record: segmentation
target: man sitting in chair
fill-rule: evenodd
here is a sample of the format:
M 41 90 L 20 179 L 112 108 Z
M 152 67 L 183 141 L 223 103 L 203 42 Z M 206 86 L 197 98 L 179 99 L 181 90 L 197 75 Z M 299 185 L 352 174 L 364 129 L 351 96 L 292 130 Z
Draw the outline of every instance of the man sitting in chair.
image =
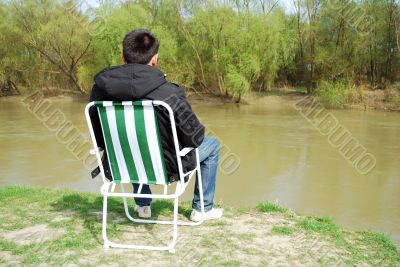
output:
M 107 68 L 98 73 L 94 79 L 95 83 L 91 92 L 90 101 L 125 101 L 148 100 L 161 100 L 170 105 L 174 113 L 179 142 L 181 147 L 199 148 L 199 154 L 202 178 L 206 219 L 218 219 L 223 215 L 223 210 L 219 208 L 214 208 L 214 197 L 219 154 L 219 143 L 215 138 L 204 136 L 204 127 L 193 112 L 181 86 L 166 81 L 165 76 L 157 67 L 159 42 L 152 33 L 144 29 L 136 29 L 126 35 L 123 41 L 123 47 L 122 58 L 124 65 Z M 157 116 L 166 166 L 170 181 L 175 181 L 179 179 L 175 150 L 168 113 L 158 109 Z M 150 198 L 135 198 L 136 205 L 135 209 L 140 217 L 145 218 L 151 217 Z M 193 210 L 190 217 L 191 221 L 201 221 L 201 209 L 197 178 L 196 180 L 192 205 Z M 98 115 L 93 108 L 90 114 L 97 142 L 100 147 L 105 147 Z M 191 150 L 182 160 L 183 172 L 185 173 L 195 168 L 196 164 L 195 150 Z M 106 156 L 104 158 L 105 175 L 108 179 L 112 179 Z M 151 194 L 150 186 L 144 184 L 141 191 L 145 194 Z M 139 185 L 133 183 L 134 193 L 138 191 Z

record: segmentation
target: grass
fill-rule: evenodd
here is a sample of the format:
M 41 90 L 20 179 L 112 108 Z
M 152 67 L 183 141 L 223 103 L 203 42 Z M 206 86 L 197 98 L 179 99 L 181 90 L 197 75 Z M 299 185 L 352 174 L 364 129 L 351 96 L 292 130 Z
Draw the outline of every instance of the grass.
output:
M 330 217 L 316 217 L 309 216 L 297 222 L 297 225 L 309 233 L 316 233 L 320 234 L 321 238 L 334 242 L 337 247 L 344 248 L 351 254 L 351 258 L 368 263 L 375 266 L 386 266 L 386 263 L 391 260 L 400 262 L 400 255 L 396 247 L 392 242 L 385 234 L 368 231 L 360 231 L 355 234 L 350 234 L 336 225 Z M 365 252 L 360 248 L 367 247 L 373 251 L 373 255 L 366 255 Z
M 340 235 L 340 231 L 339 227 L 335 224 L 333 222 L 331 218 L 329 217 L 315 217 L 309 216 L 304 219 L 298 222 L 298 226 L 309 232 L 314 232 L 327 235 L 334 237 L 336 237 Z
M 257 210 L 261 212 L 272 212 L 283 213 L 287 212 L 287 209 L 280 206 L 274 203 L 269 203 L 269 202 L 267 203 L 262 203 L 258 205 L 257 206 Z
M 272 230 L 271 231 L 272 234 L 283 235 L 292 235 L 294 232 L 295 231 L 294 228 L 285 226 L 273 226 Z
M 382 90 L 372 90 L 369 85 L 359 85 L 357 86 L 350 84 L 345 81 L 338 81 L 334 82 L 330 81 L 320 81 L 318 84 L 313 93 L 318 101 L 327 109 L 341 109 L 345 108 L 368 109 L 376 109 L 383 110 L 400 111 L 400 96 L 399 83 L 393 84 Z
M 320 102 L 327 108 L 344 108 L 347 103 L 347 98 L 346 96 L 350 88 L 346 83 L 340 82 L 321 81 L 315 90 L 315 94 Z
M 400 266 L 400 254 L 397 248 L 385 234 L 366 231 L 348 231 L 335 224 L 330 217 L 301 216 L 273 203 L 262 203 L 255 208 L 245 210 L 225 207 L 225 215 L 223 220 L 207 222 L 197 227 L 180 227 L 176 255 L 165 252 L 152 252 L 117 250 L 106 250 L 102 249 L 101 222 L 102 198 L 99 194 L 79 193 L 66 190 L 35 189 L 27 187 L 2 187 L 0 193 L 0 266 L 75 265 L 95 266 L 102 265 L 124 265 L 128 263 L 146 260 L 145 265 L 172 265 L 224 266 L 261 265 L 273 262 L 283 266 L 295 261 L 297 265 L 317 266 Z M 125 218 L 122 201 L 109 198 L 109 219 L 108 230 L 109 238 L 113 240 L 128 239 L 149 241 L 168 240 L 170 232 L 166 232 L 167 226 L 141 225 L 134 225 Z M 16 240 L 4 237 L 6 233 L 13 233 L 25 228 L 45 224 L 51 229 L 62 229 L 64 234 L 53 239 L 28 242 L 22 245 Z M 168 201 L 153 201 L 152 212 L 154 218 L 171 216 L 172 203 Z M 190 212 L 190 203 L 184 203 L 179 211 L 181 218 L 189 217 Z

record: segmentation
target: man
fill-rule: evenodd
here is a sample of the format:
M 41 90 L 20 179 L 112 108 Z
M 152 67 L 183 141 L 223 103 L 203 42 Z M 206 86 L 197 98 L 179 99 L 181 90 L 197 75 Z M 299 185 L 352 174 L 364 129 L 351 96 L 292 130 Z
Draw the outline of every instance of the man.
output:
M 90 97 L 90 101 L 131 101 L 147 99 L 164 101 L 170 105 L 174 113 L 179 142 L 181 147 L 199 147 L 199 155 L 203 181 L 204 202 L 206 214 L 206 219 L 219 219 L 222 215 L 224 210 L 213 207 L 214 199 L 216 176 L 219 155 L 219 145 L 216 139 L 211 137 L 204 137 L 204 127 L 193 112 L 187 100 L 183 90 L 179 85 L 167 82 L 163 73 L 157 67 L 159 42 L 152 33 L 144 29 L 136 29 L 126 35 L 123 41 L 123 49 L 122 58 L 124 65 L 107 68 L 97 74 L 94 78 L 95 82 Z M 169 117 L 163 108 L 158 108 L 157 116 L 166 166 L 170 181 L 175 181 L 179 179 L 177 164 Z M 151 217 L 150 198 L 135 198 L 135 210 L 141 218 Z M 199 221 L 201 217 L 198 184 L 196 180 L 192 205 L 193 210 L 190 217 L 191 221 Z M 90 113 L 98 145 L 104 149 L 104 142 L 97 112 L 93 108 Z M 194 168 L 196 164 L 195 152 L 194 150 L 182 159 L 184 173 Z M 151 194 L 149 185 L 143 185 L 142 193 Z M 111 179 L 107 160 L 105 160 L 106 175 Z M 134 192 L 138 192 L 139 184 L 133 184 Z

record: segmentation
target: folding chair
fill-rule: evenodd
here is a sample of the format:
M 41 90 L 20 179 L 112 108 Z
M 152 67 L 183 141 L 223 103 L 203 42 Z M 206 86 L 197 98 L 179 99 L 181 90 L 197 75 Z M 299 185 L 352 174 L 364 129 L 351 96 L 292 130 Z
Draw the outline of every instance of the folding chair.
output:
M 85 109 L 85 114 L 94 148 L 91 153 L 96 155 L 103 181 L 101 191 L 103 198 L 102 234 L 105 248 L 111 247 L 150 250 L 168 250 L 173 253 L 178 233 L 178 225 L 199 225 L 204 221 L 194 222 L 188 222 L 178 221 L 178 204 L 179 198 L 184 192 L 192 177 L 196 172 L 198 181 L 202 214 L 204 219 L 204 204 L 198 148 L 195 149 L 197 163 L 196 168 L 184 174 L 181 159 L 194 148 L 187 148 L 179 149 L 176 127 L 173 112 L 170 106 L 163 101 L 146 101 L 124 101 L 120 102 L 110 101 L 95 101 L 88 104 Z M 172 225 L 173 229 L 172 241 L 166 246 L 131 245 L 114 243 L 107 238 L 107 197 L 122 197 L 126 216 L 130 220 L 136 223 L 143 223 L 166 224 Z M 171 184 L 168 180 L 163 154 L 163 149 L 161 145 L 155 107 L 162 106 L 167 110 L 170 119 L 179 173 L 179 178 L 174 193 L 168 194 L 168 188 Z M 173 221 L 163 220 L 136 219 L 131 216 L 128 209 L 127 198 L 134 197 L 161 199 L 174 199 L 173 216 Z M 99 149 L 95 138 L 89 111 L 90 107 L 97 108 L 104 137 L 106 151 L 112 175 L 114 181 L 109 181 L 105 176 Z M 163 194 L 141 194 L 143 184 L 152 185 L 160 185 L 164 186 Z M 139 190 L 135 193 L 125 193 L 123 184 L 139 183 Z M 120 185 L 122 192 L 115 192 L 116 185 Z M 186 176 L 190 177 L 185 183 Z

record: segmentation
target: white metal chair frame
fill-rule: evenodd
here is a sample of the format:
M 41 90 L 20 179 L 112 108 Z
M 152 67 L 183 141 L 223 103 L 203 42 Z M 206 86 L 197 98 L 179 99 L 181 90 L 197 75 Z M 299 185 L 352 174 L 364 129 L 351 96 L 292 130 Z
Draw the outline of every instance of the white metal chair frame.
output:
M 121 248 L 147 250 L 168 250 L 172 253 L 176 252 L 174 248 L 176 244 L 178 232 L 178 225 L 191 225 L 189 226 L 199 225 L 204 221 L 203 219 L 197 222 L 187 222 L 178 220 L 178 206 L 179 198 L 184 192 L 192 177 L 197 173 L 198 184 L 199 188 L 202 218 L 205 218 L 203 191 L 198 148 L 195 149 L 196 159 L 196 168 L 184 174 L 183 171 L 181 158 L 194 149 L 192 148 L 184 148 L 180 151 L 178 140 L 175 121 L 173 112 L 170 106 L 166 103 L 162 101 L 152 101 L 154 106 L 163 106 L 168 112 L 170 120 L 179 173 L 179 182 L 178 180 L 174 194 L 168 194 L 168 186 L 172 184 L 164 185 L 164 190 L 163 194 L 141 194 L 143 184 L 140 184 L 137 193 L 125 193 L 122 182 L 120 185 L 122 193 L 115 192 L 115 188 L 117 184 L 113 181 L 109 181 L 105 176 L 104 169 L 101 158 L 100 153 L 94 133 L 91 120 L 89 114 L 89 109 L 95 105 L 95 102 L 88 103 L 85 109 L 85 114 L 94 149 L 90 153 L 95 155 L 100 168 L 100 172 L 103 180 L 103 184 L 100 191 L 103 196 L 102 232 L 104 243 L 104 248 L 111 248 L 109 247 Z M 124 206 L 125 213 L 128 219 L 136 223 L 166 224 L 173 225 L 173 232 L 172 241 L 166 246 L 131 245 L 115 243 L 109 240 L 107 236 L 107 201 L 108 197 L 122 197 Z M 128 207 L 127 198 L 133 198 L 135 197 L 161 199 L 174 199 L 173 221 L 165 220 L 135 219 L 130 213 Z M 189 179 L 186 183 L 184 178 L 189 175 Z

